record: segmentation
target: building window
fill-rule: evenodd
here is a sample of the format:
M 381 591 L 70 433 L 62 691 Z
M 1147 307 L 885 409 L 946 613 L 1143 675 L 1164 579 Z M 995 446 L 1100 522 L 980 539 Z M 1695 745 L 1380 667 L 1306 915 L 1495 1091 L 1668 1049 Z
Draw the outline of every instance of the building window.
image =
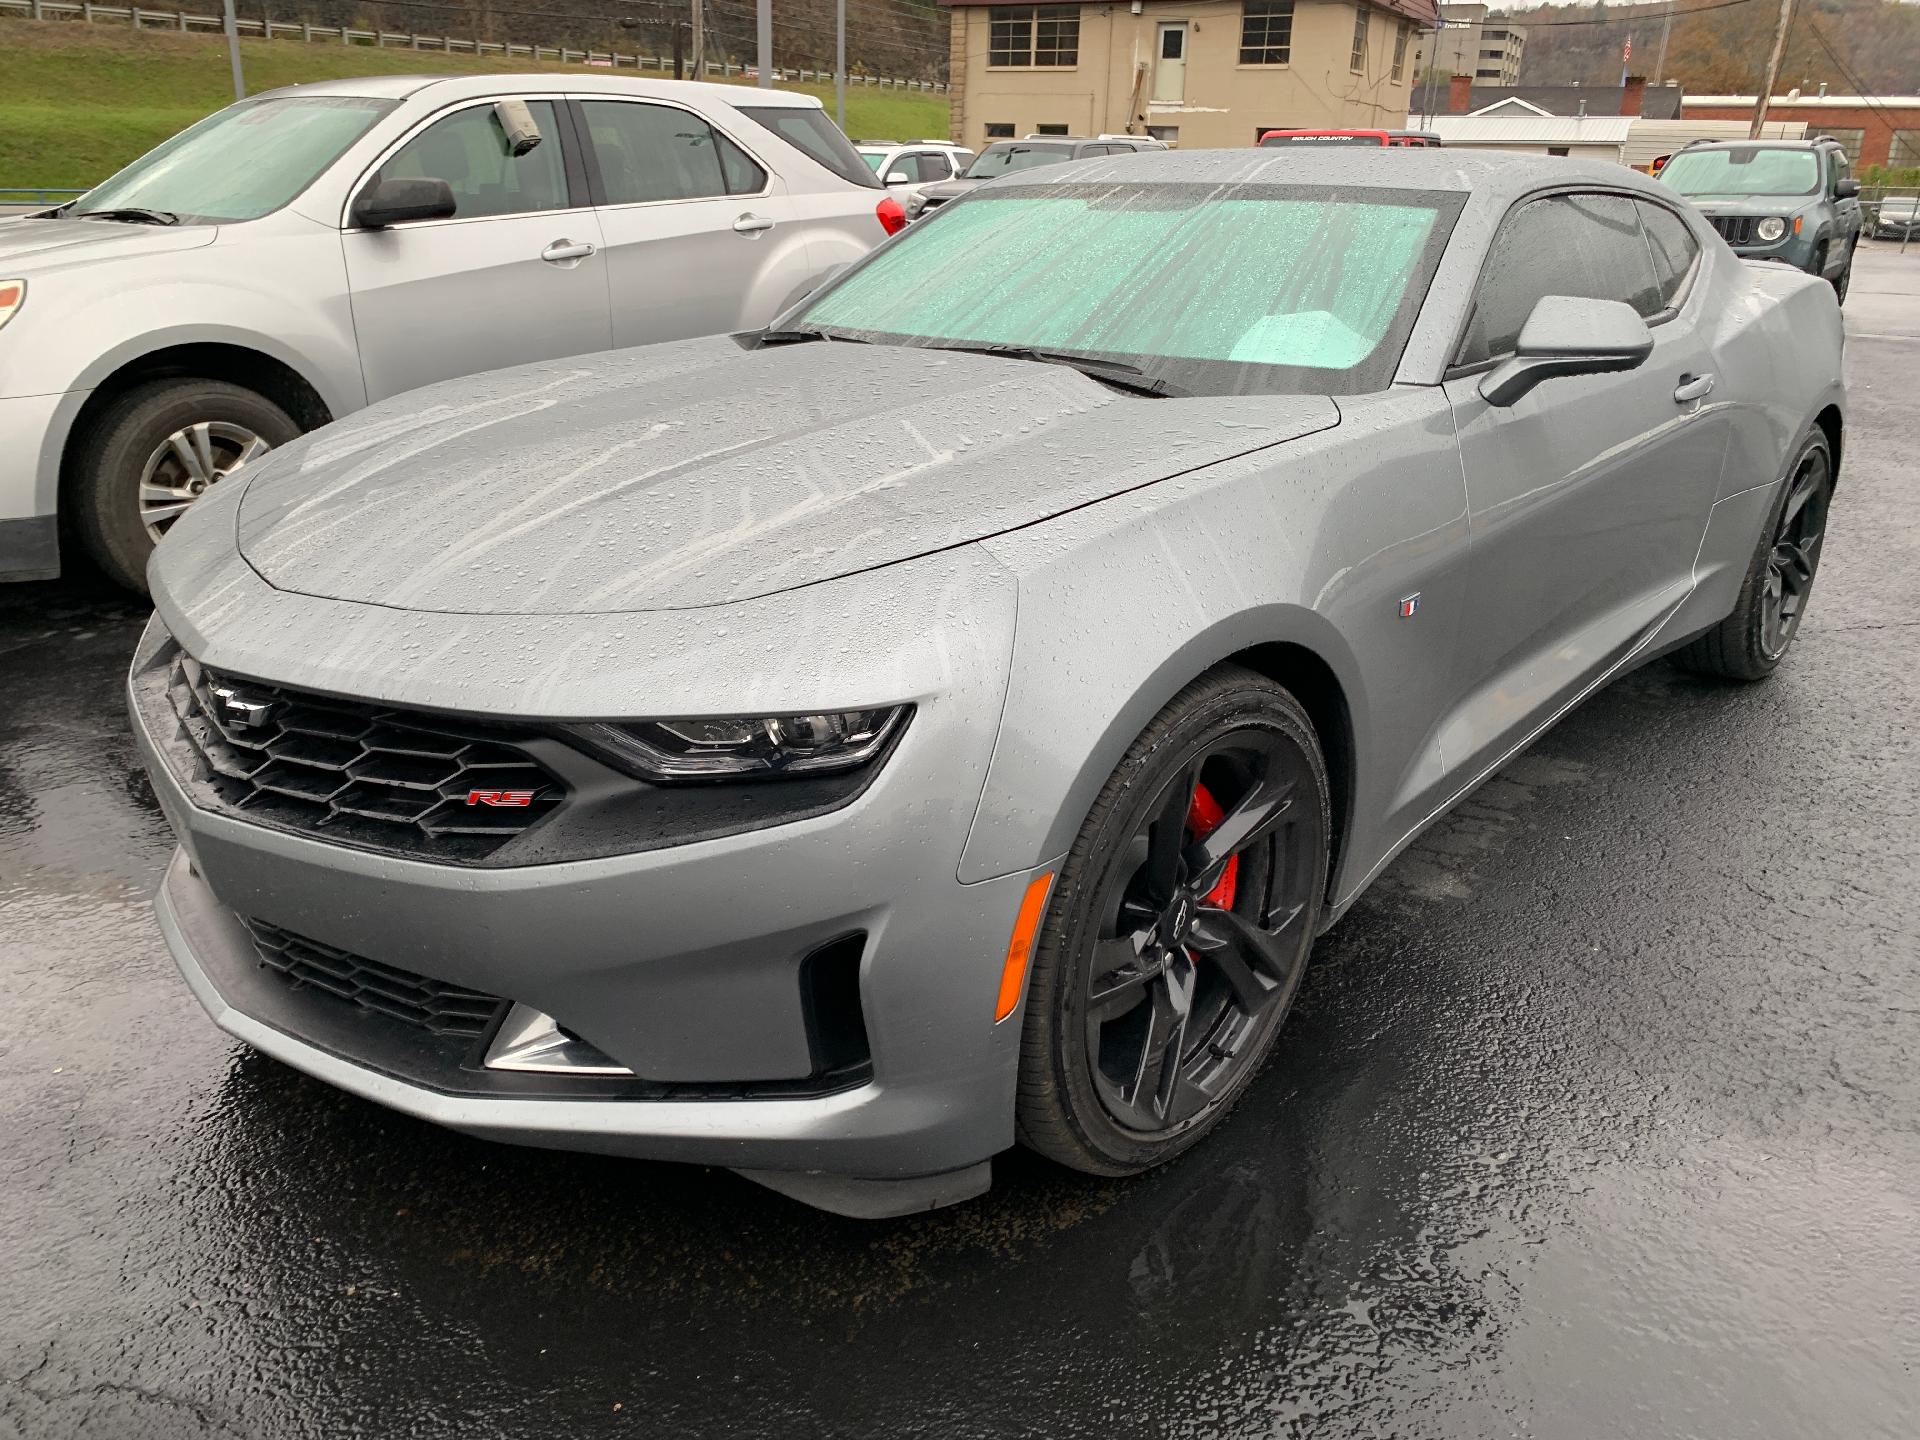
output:
M 1391 77 L 1394 81 L 1399 81 L 1403 78 L 1405 67 L 1405 60 L 1411 33 L 1411 28 L 1407 22 L 1401 21 L 1397 28 L 1392 62 Z
M 1284 65 L 1290 62 L 1291 29 L 1293 18 L 1293 0 L 1244 0 L 1239 61 L 1241 65 Z
M 993 122 L 986 122 L 984 129 L 985 138 L 989 140 L 1015 138 L 1015 127 L 1013 123 Z
M 1067 136 L 1070 132 L 1068 126 L 1064 124 L 1040 124 L 1035 127 L 1034 134 L 1038 136 Z
M 1166 144 L 1171 147 L 1177 145 L 1179 136 L 1179 126 L 1152 126 L 1146 127 L 1149 136 Z
M 1569 154 L 1569 147 L 1565 146 L 1549 146 L 1547 150 L 1548 155 L 1554 157 L 1567 157 Z
M 1350 69 L 1356 72 L 1364 72 L 1367 62 L 1368 12 L 1365 5 L 1358 5 L 1356 9 L 1356 18 L 1350 60 Z
M 1080 8 L 1076 6 L 1027 6 L 1023 7 L 992 7 L 989 12 L 989 67 L 1076 67 Z

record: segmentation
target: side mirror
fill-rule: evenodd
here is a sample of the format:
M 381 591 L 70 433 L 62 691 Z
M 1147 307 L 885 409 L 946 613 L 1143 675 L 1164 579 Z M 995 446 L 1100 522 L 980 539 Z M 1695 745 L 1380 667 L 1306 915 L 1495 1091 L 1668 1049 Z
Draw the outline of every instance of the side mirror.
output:
M 910 183 L 910 178 L 905 170 L 893 170 L 886 175 L 884 182 L 887 186 L 900 185 Z
M 1543 380 L 1563 376 L 1617 372 L 1635 369 L 1650 355 L 1654 341 L 1643 319 L 1631 306 L 1617 301 L 1550 295 L 1538 300 L 1517 340 L 1515 355 L 1484 375 L 1478 392 L 1491 406 L 1512 406 Z
M 1861 184 L 1857 179 L 1845 178 L 1837 182 L 1836 189 L 1837 198 L 1857 198 L 1861 191 Z
M 445 180 L 430 178 L 384 178 L 363 190 L 354 203 L 350 217 L 353 225 L 367 229 L 379 229 L 403 222 L 452 217 L 456 212 L 456 203 L 449 184 Z

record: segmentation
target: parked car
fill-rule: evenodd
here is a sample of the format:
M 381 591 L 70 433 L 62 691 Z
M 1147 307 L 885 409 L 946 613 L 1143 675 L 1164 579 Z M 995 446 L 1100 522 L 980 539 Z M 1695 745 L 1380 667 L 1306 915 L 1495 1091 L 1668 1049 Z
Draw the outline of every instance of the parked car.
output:
M 958 145 L 935 141 L 888 143 L 860 142 L 856 147 L 867 164 L 905 207 L 917 202 L 927 185 L 949 180 L 965 172 L 976 158 L 974 152 Z
M 1268 130 L 1260 136 L 1258 143 L 1261 148 L 1289 148 L 1296 145 L 1319 145 L 1350 144 L 1394 148 L 1439 148 L 1442 144 L 1441 136 L 1431 132 L 1396 130 L 1327 130 L 1298 129 L 1294 130 Z
M 1164 142 L 1147 137 L 1104 136 L 1096 138 L 1030 136 L 1023 140 L 999 141 L 988 145 L 962 175 L 946 182 L 924 186 L 917 202 L 906 205 L 910 221 L 963 195 L 985 181 L 1018 171 L 1080 159 L 1168 149 Z
M 137 588 L 152 546 L 207 489 L 303 431 L 420 384 L 508 364 L 756 326 L 905 223 L 903 212 L 811 96 L 610 76 L 546 75 L 344 80 L 265 93 L 202 120 L 67 206 L 0 223 L 0 324 L 0 578 L 48 577 L 59 570 L 58 521 L 63 517 L 110 576 Z
M 1920 197 L 1908 195 L 1904 196 L 1889 196 L 1877 203 L 1874 212 L 1871 233 L 1875 239 L 1905 241 L 1920 237 Z
M 130 668 L 135 734 L 179 849 L 156 904 L 190 989 L 231 1033 L 294 1066 L 378 1103 L 492 1138 L 737 1167 L 780 1191 L 847 1214 L 897 1214 L 971 1196 L 1015 1139 L 1087 1173 L 1129 1175 L 1181 1153 L 1222 1119 L 1272 1050 L 1315 940 L 1414 836 L 1601 684 L 1666 651 L 1703 675 L 1756 681 L 1781 664 L 1807 611 L 1842 442 L 1841 320 L 1830 287 L 1783 266 L 1744 265 L 1674 193 L 1620 166 L 1559 158 L 1324 149 L 1299 153 L 1281 184 L 1264 152 L 1160 153 L 1050 166 L 980 190 L 856 264 L 756 336 L 696 340 L 455 380 L 383 403 L 267 455 L 189 514 L 153 561 L 156 612 Z
M 1829 280 L 1843 304 L 1849 285 L 1853 258 L 1862 226 L 1858 181 L 1850 177 L 1846 152 L 1837 140 L 1822 138 L 1809 141 L 1698 141 L 1675 152 L 1659 170 L 1659 181 L 1691 200 L 1736 253 L 1748 258 L 1776 260 Z

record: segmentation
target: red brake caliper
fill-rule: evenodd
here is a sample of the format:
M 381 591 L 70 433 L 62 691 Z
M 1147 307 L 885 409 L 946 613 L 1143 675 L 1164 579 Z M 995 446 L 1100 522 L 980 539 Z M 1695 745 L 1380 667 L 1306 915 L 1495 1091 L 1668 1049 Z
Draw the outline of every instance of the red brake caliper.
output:
M 1195 840 L 1203 838 L 1217 827 L 1224 817 L 1224 811 L 1205 786 L 1201 784 L 1196 787 L 1186 824 L 1190 837 Z M 1224 909 L 1232 907 L 1236 895 L 1238 855 L 1227 860 L 1219 882 L 1200 900 L 1203 905 Z

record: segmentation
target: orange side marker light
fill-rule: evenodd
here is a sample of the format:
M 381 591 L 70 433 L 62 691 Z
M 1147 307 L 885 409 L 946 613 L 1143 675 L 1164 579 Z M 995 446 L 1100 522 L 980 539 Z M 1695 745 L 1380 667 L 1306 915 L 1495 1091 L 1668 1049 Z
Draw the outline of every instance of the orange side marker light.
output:
M 1018 1005 L 1053 878 L 1051 871 L 1034 878 L 1026 888 L 1011 936 L 1001 979 L 995 1014 L 996 1023 L 1003 1021 L 1013 1014 Z

